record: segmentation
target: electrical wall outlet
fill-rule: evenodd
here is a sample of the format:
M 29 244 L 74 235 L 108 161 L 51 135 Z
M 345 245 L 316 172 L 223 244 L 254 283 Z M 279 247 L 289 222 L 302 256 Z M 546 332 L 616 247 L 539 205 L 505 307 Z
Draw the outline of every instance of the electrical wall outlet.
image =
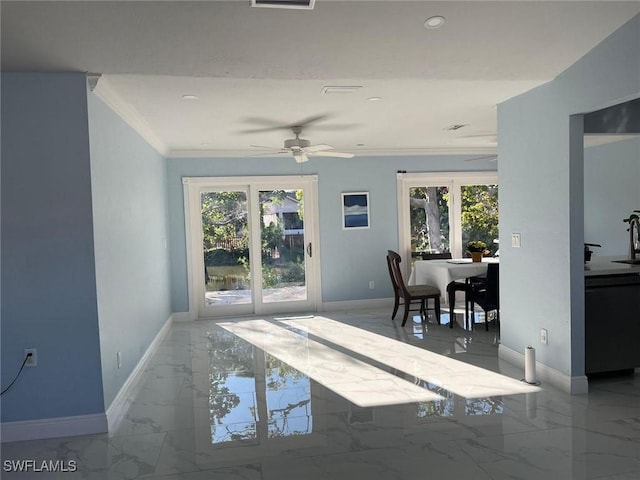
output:
M 24 352 L 25 358 L 31 352 L 31 356 L 27 358 L 25 365 L 27 367 L 36 367 L 37 365 L 37 349 L 35 348 L 28 348 L 24 350 Z
M 369 284 L 369 289 L 375 289 L 375 285 L 374 281 L 370 281 Z
M 540 340 L 542 344 L 547 345 L 548 345 L 548 330 L 543 328 L 542 327 L 540 334 Z

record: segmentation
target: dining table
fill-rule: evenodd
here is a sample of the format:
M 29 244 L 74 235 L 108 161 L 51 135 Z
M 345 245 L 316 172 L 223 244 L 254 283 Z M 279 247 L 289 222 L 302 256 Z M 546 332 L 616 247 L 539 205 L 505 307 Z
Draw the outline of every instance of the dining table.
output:
M 452 282 L 476 276 L 481 276 L 486 275 L 488 263 L 497 263 L 500 259 L 493 257 L 484 257 L 481 262 L 473 262 L 471 258 L 454 259 L 419 260 L 414 263 L 409 279 L 408 285 L 431 285 L 439 288 L 441 295 L 441 303 L 448 306 L 447 286 Z

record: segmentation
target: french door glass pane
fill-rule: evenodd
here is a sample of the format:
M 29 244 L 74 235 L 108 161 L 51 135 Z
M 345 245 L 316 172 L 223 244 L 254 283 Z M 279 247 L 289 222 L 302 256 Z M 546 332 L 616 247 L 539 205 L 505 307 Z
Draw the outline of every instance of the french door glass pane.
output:
M 205 192 L 201 194 L 201 206 L 203 237 L 205 288 L 205 305 L 251 304 L 249 238 L 247 195 L 246 191 L 223 191 L 221 192 Z
M 462 242 L 463 250 L 466 256 L 471 256 L 466 251 L 466 246 L 469 241 L 479 240 L 485 242 L 491 254 L 495 254 L 499 246 L 493 241 L 498 239 L 498 185 L 463 185 L 461 188 L 461 210 Z
M 430 186 L 428 187 L 416 187 L 410 188 L 409 202 L 410 206 L 411 250 L 413 256 L 423 252 L 436 253 L 450 252 L 449 203 L 449 190 L 447 186 Z
M 305 262 L 305 246 L 303 204 L 303 190 L 291 190 L 267 190 L 259 192 L 260 203 L 259 208 L 260 212 L 262 277 L 262 301 L 266 303 L 307 300 Z

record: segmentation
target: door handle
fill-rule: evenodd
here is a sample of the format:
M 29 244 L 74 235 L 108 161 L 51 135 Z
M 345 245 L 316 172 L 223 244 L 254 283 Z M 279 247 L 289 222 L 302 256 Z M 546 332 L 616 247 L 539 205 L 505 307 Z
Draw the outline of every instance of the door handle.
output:
M 307 248 L 307 252 L 310 258 L 311 256 L 312 258 L 312 245 L 311 243 L 312 242 L 308 243 Z

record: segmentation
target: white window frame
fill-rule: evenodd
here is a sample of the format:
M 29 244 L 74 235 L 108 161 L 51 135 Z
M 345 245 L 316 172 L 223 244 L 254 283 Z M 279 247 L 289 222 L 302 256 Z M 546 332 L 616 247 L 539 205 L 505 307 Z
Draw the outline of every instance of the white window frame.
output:
M 454 258 L 461 258 L 463 253 L 462 238 L 461 211 L 461 187 L 467 185 L 499 185 L 498 172 L 485 172 L 431 172 L 409 173 L 397 173 L 397 199 L 399 243 L 399 254 L 403 257 L 405 267 L 409 265 L 411 256 L 410 211 L 408 201 L 410 189 L 415 187 L 438 186 L 449 186 L 449 224 L 450 250 Z

